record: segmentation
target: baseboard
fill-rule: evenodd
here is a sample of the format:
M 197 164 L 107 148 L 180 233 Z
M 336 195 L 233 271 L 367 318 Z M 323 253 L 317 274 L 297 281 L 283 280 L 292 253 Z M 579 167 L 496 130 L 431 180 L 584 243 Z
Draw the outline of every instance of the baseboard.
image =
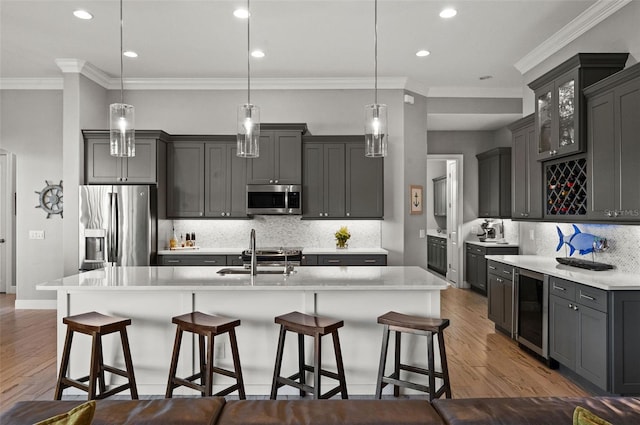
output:
M 57 310 L 57 300 L 21 300 L 15 299 L 15 310 L 24 309 L 46 309 Z

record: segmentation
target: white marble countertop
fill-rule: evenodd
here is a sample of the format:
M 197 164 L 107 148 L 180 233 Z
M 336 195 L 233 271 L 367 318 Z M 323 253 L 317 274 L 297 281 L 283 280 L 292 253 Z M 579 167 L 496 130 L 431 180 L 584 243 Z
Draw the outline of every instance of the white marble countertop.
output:
M 499 242 L 483 242 L 476 240 L 466 240 L 465 243 L 467 243 L 476 245 L 484 247 L 519 247 L 519 245 L 520 244 L 507 241 L 505 242 L 507 243 Z
M 446 229 L 441 229 L 441 231 L 442 232 L 438 233 L 437 229 L 427 229 L 427 236 L 431 236 L 445 238 L 447 237 L 447 233 Z
M 303 254 L 310 255 L 387 255 L 388 251 L 381 248 L 349 248 L 345 249 L 327 248 L 303 248 Z M 240 255 L 245 248 L 212 248 L 200 247 L 196 249 L 164 250 L 158 251 L 158 255 Z
M 560 264 L 553 258 L 534 255 L 486 255 L 486 259 L 495 261 L 521 268 L 576 282 L 604 290 L 640 290 L 640 275 L 636 274 L 620 272 L 614 269 L 603 271 L 591 271 L 587 270 Z
M 35 287 L 40 290 L 101 291 L 123 290 L 144 291 L 180 291 L 189 290 L 200 291 L 223 290 L 291 290 L 315 291 L 330 290 L 407 290 L 426 291 L 447 289 L 448 285 L 445 280 L 417 266 L 366 266 L 344 267 L 324 266 L 296 267 L 294 273 L 288 276 L 281 274 L 260 274 L 252 279 L 248 274 L 232 274 L 222 275 L 215 273 L 222 268 L 210 267 L 191 267 L 185 266 L 175 267 L 159 266 L 157 267 L 108 267 L 42 283 Z M 234 269 L 241 269 L 241 267 L 228 267 Z M 271 270 L 278 269 L 265 267 Z

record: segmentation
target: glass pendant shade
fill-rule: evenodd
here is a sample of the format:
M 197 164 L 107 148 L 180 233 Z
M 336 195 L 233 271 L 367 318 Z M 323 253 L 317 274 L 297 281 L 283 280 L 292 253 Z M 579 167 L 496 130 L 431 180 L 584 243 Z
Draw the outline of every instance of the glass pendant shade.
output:
M 134 106 L 121 103 L 115 103 L 110 105 L 110 152 L 111 156 L 122 157 L 135 157 L 135 131 Z
M 251 104 L 246 104 L 238 106 L 237 133 L 237 156 L 247 158 L 255 158 L 259 157 L 260 119 L 260 111 L 258 106 Z
M 387 155 L 388 136 L 387 129 L 387 105 L 383 104 L 371 104 L 365 106 L 365 157 L 383 157 Z

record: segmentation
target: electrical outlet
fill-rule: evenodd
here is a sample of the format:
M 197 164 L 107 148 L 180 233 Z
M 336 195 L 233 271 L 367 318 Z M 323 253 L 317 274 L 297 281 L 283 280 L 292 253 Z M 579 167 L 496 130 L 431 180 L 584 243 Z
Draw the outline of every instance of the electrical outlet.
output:
M 426 233 L 425 229 L 420 229 L 419 232 L 419 238 L 424 238 L 426 237 Z
M 472 226 L 471 229 L 471 233 L 473 234 L 477 234 L 477 228 L 476 226 Z
M 529 236 L 530 240 L 534 240 L 535 238 L 535 234 L 533 229 L 530 229 L 529 232 Z
M 40 240 L 41 240 L 45 239 L 44 232 L 43 230 L 30 230 L 29 233 L 29 239 Z

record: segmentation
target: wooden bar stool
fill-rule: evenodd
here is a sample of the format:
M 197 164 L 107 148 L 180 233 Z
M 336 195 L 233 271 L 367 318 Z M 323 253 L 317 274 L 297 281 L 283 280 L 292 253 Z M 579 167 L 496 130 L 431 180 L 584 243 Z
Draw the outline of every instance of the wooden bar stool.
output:
M 237 390 L 241 401 L 246 398 L 242 373 L 238 351 L 235 328 L 241 324 L 240 320 L 210 315 L 199 312 L 193 312 L 171 318 L 173 323 L 177 324 L 177 328 L 165 398 L 172 398 L 173 390 L 182 385 L 200 391 L 202 396 L 223 396 Z M 200 372 L 186 378 L 176 377 L 176 373 L 183 332 L 187 331 L 199 335 L 199 350 Z M 234 371 L 231 371 L 214 366 L 214 337 L 225 333 L 229 334 Z M 236 383 L 217 393 L 212 395 L 213 375 L 214 373 L 234 378 Z M 192 382 L 200 378 L 200 384 Z M 206 346 L 206 358 L 205 355 L 205 344 Z
M 344 371 L 338 333 L 338 329 L 344 325 L 343 321 L 339 321 L 323 317 L 309 315 L 298 312 L 292 312 L 275 318 L 275 323 L 280 325 L 280 331 L 270 399 L 276 400 L 278 388 L 287 385 L 300 389 L 300 396 L 305 396 L 306 392 L 313 393 L 315 399 L 321 399 L 330 398 L 340 392 L 343 400 L 348 398 Z M 285 342 L 285 336 L 287 331 L 298 333 L 298 372 L 288 377 L 280 376 Z M 332 335 L 337 368 L 337 373 L 321 369 L 321 337 L 328 334 Z M 314 337 L 314 361 L 313 366 L 305 364 L 304 335 Z M 321 394 L 321 376 L 329 377 L 338 381 L 339 385 L 326 393 Z M 314 374 L 313 386 L 306 384 L 305 373 L 310 372 Z
M 71 386 L 87 392 L 89 400 L 102 399 L 125 390 L 129 389 L 132 399 L 138 399 L 138 397 L 126 327 L 131 324 L 131 319 L 107 316 L 96 312 L 90 312 L 82 314 L 63 318 L 63 323 L 67 325 L 67 329 L 61 364 L 54 397 L 56 401 L 61 399 L 63 390 Z M 68 370 L 70 353 L 74 332 L 80 333 L 92 336 L 92 348 L 89 375 L 75 380 L 66 376 Z M 122 370 L 111 366 L 105 365 L 103 359 L 102 336 L 119 331 L 120 334 L 126 370 Z M 107 391 L 105 381 L 105 371 L 125 377 L 129 382 Z M 100 386 L 98 394 L 96 385 Z M 88 381 L 88 385 L 83 383 Z
M 379 323 L 384 325 L 382 347 L 376 389 L 376 398 L 381 399 L 382 388 L 388 384 L 394 385 L 394 396 L 398 396 L 400 386 L 422 391 L 428 393 L 430 401 L 445 393 L 447 398 L 451 398 L 451 392 L 443 333 L 444 329 L 449 326 L 449 319 L 429 318 L 402 314 L 395 312 L 389 312 L 377 318 Z M 408 333 L 427 336 L 427 352 L 428 368 L 426 369 L 400 363 L 401 345 L 401 333 Z M 395 349 L 394 372 L 386 377 L 384 373 L 386 363 L 390 331 L 395 331 Z M 401 370 L 428 376 L 428 386 L 423 385 L 400 379 Z M 434 362 L 433 334 L 437 334 L 441 362 L 442 372 L 435 371 Z M 443 379 L 443 385 L 435 391 L 435 377 Z

